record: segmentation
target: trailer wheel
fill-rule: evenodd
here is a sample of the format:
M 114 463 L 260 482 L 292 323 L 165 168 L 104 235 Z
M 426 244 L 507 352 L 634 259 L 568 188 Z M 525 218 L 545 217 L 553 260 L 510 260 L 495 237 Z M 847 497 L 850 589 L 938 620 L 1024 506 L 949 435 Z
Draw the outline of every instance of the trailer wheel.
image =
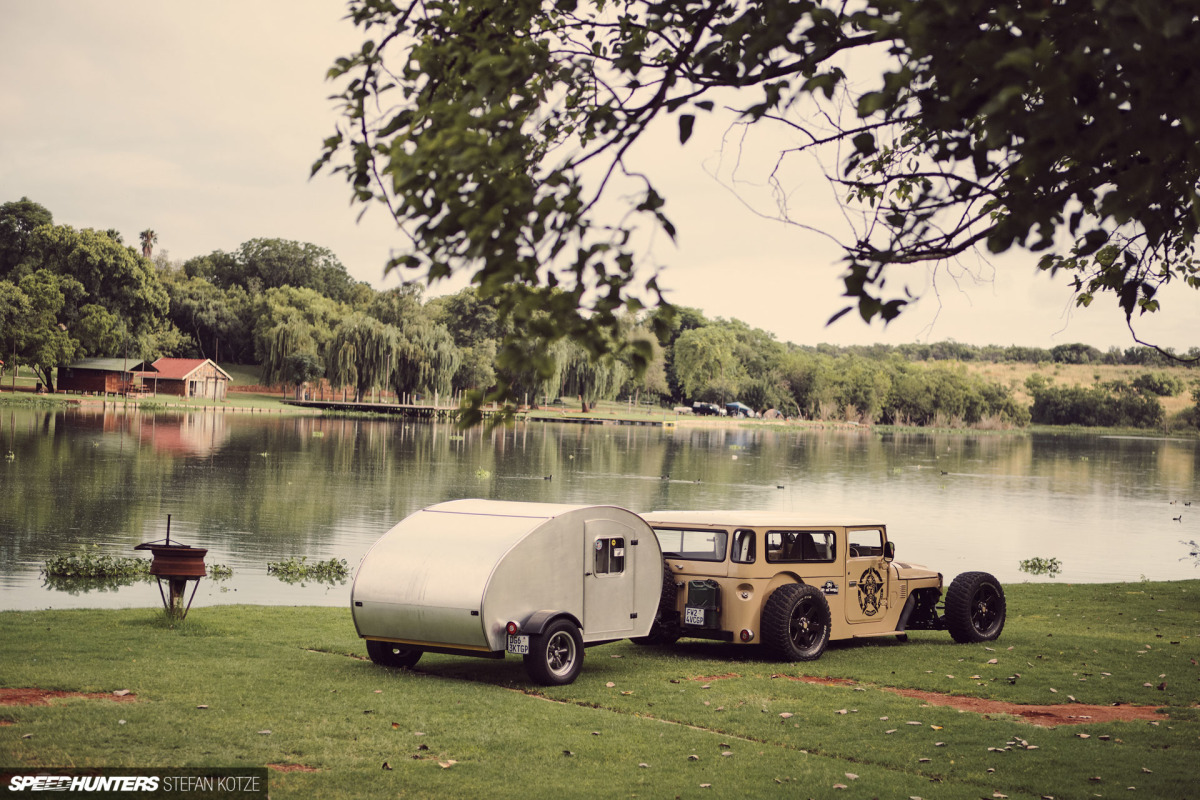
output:
M 569 684 L 574 681 L 582 667 L 584 657 L 582 637 L 578 628 L 569 620 L 559 619 L 547 626 L 542 634 L 531 637 L 530 652 L 523 657 L 525 667 L 529 676 L 534 682 L 548 686 Z
M 999 637 L 1006 619 L 1006 601 L 1000 582 L 990 574 L 982 572 L 967 572 L 956 577 L 948 589 L 945 604 L 945 625 L 957 643 L 975 643 L 994 640 Z
M 807 661 L 817 659 L 823 652 L 829 640 L 831 618 L 828 603 L 822 591 L 813 586 L 802 584 L 786 584 L 775 590 L 765 604 L 761 617 L 763 644 L 787 661 Z
M 369 640 L 366 643 L 368 655 L 374 663 L 381 666 L 397 668 L 412 668 L 419 660 L 423 651 L 417 648 L 394 643 Z
M 651 628 L 647 635 L 642 637 L 635 637 L 630 640 L 636 644 L 645 646 L 664 645 L 671 645 L 680 638 L 680 633 L 678 621 L 678 613 L 676 609 L 677 591 L 673 574 L 668 567 L 664 567 L 664 573 L 659 605 Z

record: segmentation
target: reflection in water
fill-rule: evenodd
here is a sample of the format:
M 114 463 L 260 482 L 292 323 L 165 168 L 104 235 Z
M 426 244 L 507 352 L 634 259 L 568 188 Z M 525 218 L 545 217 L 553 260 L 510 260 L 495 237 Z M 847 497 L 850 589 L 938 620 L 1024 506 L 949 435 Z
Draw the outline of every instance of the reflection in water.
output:
M 38 571 L 45 558 L 95 543 L 106 554 L 131 556 L 133 544 L 163 538 L 168 514 L 172 516 L 172 539 L 209 549 L 209 562 L 232 566 L 235 576 L 219 583 L 204 579 L 196 602 L 347 604 L 349 585 L 288 585 L 266 575 L 266 562 L 306 557 L 312 562 L 344 557 L 353 569 L 373 542 L 404 516 L 433 503 L 467 497 L 589 504 L 610 503 L 638 510 L 701 508 L 775 509 L 806 514 L 878 519 L 887 523 L 901 559 L 927 564 L 951 577 L 961 571 L 985 568 L 1007 582 L 1031 579 L 1017 570 L 1023 558 L 1059 558 L 1064 582 L 1188 578 L 1198 573 L 1181 540 L 1200 539 L 1200 514 L 1181 514 L 1171 501 L 1198 500 L 1196 441 L 1057 435 L 874 433 L 870 429 L 793 431 L 764 427 L 683 427 L 672 432 L 656 428 L 529 423 L 490 432 L 419 422 L 234 413 L 125 413 L 109 409 L 2 410 L 3 447 L 13 455 L 0 464 L 0 608 L 157 605 L 153 584 L 71 594 L 44 585 Z

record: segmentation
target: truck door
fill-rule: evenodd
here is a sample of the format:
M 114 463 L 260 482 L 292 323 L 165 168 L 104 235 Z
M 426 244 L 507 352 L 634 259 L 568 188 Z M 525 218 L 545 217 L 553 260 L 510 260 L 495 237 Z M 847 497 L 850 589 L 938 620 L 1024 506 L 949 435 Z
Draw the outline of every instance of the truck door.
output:
M 844 602 L 846 620 L 851 623 L 881 622 L 887 615 L 888 578 L 889 574 L 888 566 L 883 557 L 883 533 L 878 527 L 846 530 L 846 582 L 848 590 Z
M 590 520 L 585 522 L 584 554 L 583 628 L 586 640 L 605 638 L 599 634 L 612 633 L 621 638 L 631 630 L 635 587 L 634 574 L 636 559 L 628 550 L 634 530 L 625 525 L 611 520 Z

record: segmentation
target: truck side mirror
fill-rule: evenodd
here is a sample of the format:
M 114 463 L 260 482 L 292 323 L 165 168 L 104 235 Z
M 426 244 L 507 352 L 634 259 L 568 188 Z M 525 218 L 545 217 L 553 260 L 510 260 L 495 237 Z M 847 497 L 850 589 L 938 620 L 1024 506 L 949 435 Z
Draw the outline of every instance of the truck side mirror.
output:
M 895 545 L 891 540 L 884 543 L 883 556 L 885 561 L 890 562 L 895 558 Z

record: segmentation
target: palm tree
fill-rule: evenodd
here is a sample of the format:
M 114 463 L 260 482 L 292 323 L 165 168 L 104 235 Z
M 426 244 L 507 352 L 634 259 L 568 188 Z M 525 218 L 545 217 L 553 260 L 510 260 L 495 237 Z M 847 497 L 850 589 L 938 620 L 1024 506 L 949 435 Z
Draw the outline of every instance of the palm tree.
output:
M 152 255 L 152 248 L 157 242 L 157 234 L 151 229 L 147 229 L 138 235 L 142 246 L 142 253 L 145 258 L 149 259 Z

